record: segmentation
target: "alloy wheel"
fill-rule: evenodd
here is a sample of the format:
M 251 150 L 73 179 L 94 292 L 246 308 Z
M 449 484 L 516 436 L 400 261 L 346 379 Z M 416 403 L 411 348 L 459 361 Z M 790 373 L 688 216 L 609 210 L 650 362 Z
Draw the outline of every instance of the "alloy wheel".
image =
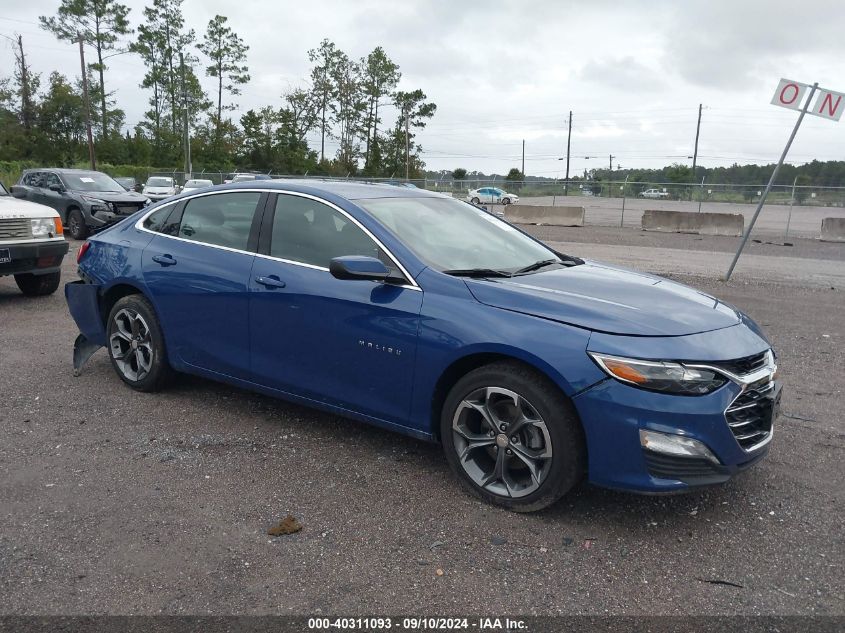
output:
M 119 370 L 126 379 L 133 382 L 141 381 L 151 371 L 154 355 L 154 349 L 149 325 L 137 311 L 125 307 L 114 315 L 112 332 L 109 339 L 111 354 Z
M 510 390 L 498 387 L 485 387 L 472 392 L 457 406 L 452 423 L 453 441 L 460 465 L 475 484 L 493 494 L 513 498 L 524 497 L 536 491 L 548 476 L 552 461 L 552 445 L 548 427 L 536 408 L 525 398 Z

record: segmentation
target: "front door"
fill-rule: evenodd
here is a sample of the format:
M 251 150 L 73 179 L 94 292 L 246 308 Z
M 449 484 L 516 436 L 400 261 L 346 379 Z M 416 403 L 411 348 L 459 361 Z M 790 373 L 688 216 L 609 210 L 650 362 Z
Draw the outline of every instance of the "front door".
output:
M 272 214 L 272 229 L 266 243 L 262 231 L 262 253 L 256 257 L 251 282 L 250 322 L 252 366 L 257 383 L 400 424 L 407 424 L 410 403 L 422 293 L 409 279 L 404 284 L 335 279 L 328 270 L 331 258 L 346 255 L 375 255 L 400 274 L 397 266 L 369 234 L 338 208 L 310 197 L 281 193 L 267 211 Z
M 256 210 L 263 198 L 260 192 L 222 192 L 189 199 L 185 205 L 179 202 L 143 252 L 143 275 L 158 313 L 163 322 L 170 354 L 180 362 L 202 370 L 249 380 L 249 274 L 255 257 L 253 252 L 257 231 Z

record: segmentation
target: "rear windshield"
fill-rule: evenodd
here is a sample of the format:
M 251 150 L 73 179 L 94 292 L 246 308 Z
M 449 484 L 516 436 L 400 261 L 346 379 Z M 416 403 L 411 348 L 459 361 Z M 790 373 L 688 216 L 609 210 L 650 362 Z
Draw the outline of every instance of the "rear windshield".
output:
M 153 187 L 173 187 L 173 179 L 168 177 L 152 177 L 147 180 L 146 186 Z
M 108 192 L 125 192 L 124 188 L 119 185 L 115 180 L 105 174 L 97 172 L 88 172 L 84 173 L 62 173 L 61 175 L 68 189 L 75 191 Z

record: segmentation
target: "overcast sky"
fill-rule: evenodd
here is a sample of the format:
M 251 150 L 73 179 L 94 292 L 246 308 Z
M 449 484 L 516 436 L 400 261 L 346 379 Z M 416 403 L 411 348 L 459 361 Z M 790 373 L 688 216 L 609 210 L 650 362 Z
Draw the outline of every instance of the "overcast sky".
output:
M 845 92 L 845 6 L 838 0 L 802 2 L 733 0 L 551 1 L 364 0 L 340 1 L 185 0 L 184 11 L 188 24 L 200 35 L 216 12 L 224 15 L 249 46 L 250 81 L 239 100 L 240 111 L 280 102 L 279 95 L 290 87 L 306 85 L 309 69 L 306 51 L 328 37 L 351 56 L 358 59 L 380 44 L 402 69 L 402 89 L 421 88 L 439 109 L 420 139 L 429 169 L 465 168 L 502 173 L 520 164 L 523 138 L 528 175 L 563 176 L 568 111 L 573 110 L 571 175 L 608 164 L 610 153 L 621 167 L 655 167 L 674 162 L 691 163 L 698 105 L 704 103 L 698 163 L 704 166 L 776 162 L 798 113 L 768 105 L 781 76 Z M 80 74 L 75 49 L 38 28 L 38 15 L 53 15 L 60 0 L 29 0 L 4 6 L 0 23 L 2 35 L 22 34 L 34 70 L 45 79 L 54 68 L 70 76 Z M 813 160 L 845 160 L 845 118 L 839 123 L 808 116 L 787 160 L 796 164 Z M 138 58 L 128 55 L 112 58 L 105 81 L 132 124 L 142 117 L 148 97 L 138 86 L 145 69 Z M 14 59 L 8 40 L 0 39 L 0 74 L 10 75 Z M 125 0 L 134 25 L 142 18 L 143 0 Z

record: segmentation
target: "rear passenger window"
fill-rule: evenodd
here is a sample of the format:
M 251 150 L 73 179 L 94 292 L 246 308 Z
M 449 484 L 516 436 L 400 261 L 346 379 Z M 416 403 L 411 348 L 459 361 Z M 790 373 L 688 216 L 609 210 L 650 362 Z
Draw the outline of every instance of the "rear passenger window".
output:
M 188 201 L 183 211 L 177 234 L 181 238 L 199 242 L 241 250 L 247 250 L 248 242 L 256 206 L 261 195 L 259 192 L 233 192 L 216 194 L 194 198 Z
M 328 268 L 331 259 L 338 256 L 359 255 L 379 257 L 387 263 L 387 257 L 382 254 L 374 241 L 358 226 L 347 217 L 326 205 L 312 199 L 289 195 L 279 195 L 276 204 L 271 242 L 270 254 L 275 257 L 322 267 Z
M 157 210 L 145 218 L 143 222 L 143 228 L 156 232 L 161 232 L 163 226 L 169 215 L 173 210 L 175 205 L 168 205 Z

